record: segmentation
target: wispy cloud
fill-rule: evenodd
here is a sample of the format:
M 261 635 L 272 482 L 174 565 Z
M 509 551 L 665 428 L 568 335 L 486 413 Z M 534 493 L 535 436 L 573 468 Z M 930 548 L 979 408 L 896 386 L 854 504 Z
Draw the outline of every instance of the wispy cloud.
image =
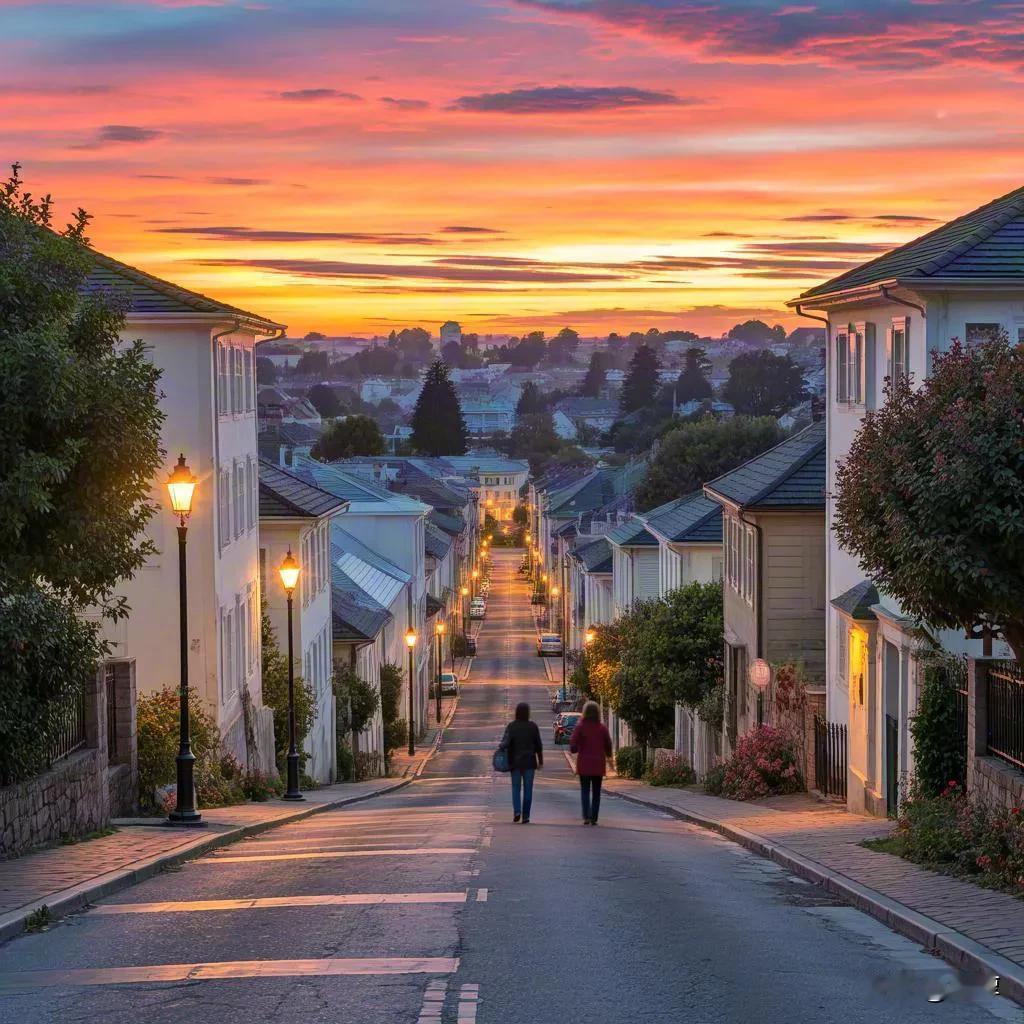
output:
M 254 228 L 245 226 L 177 225 L 157 229 L 158 233 L 186 235 L 220 241 L 246 241 L 280 243 L 296 243 L 329 241 L 384 245 L 438 245 L 438 238 L 408 233 L 377 233 Z
M 385 96 L 380 98 L 382 103 L 395 109 L 406 110 L 420 110 L 428 108 L 430 104 L 427 100 Z
M 164 137 L 166 133 L 160 130 L 133 125 L 113 124 L 107 124 L 97 129 L 91 139 L 72 147 L 76 149 L 86 150 L 124 144 L 141 144 L 151 142 Z
M 332 88 L 317 87 L 281 91 L 277 95 L 284 100 L 300 102 L 313 102 L 333 99 L 351 101 L 358 101 L 363 98 L 355 93 L 337 90 Z
M 579 113 L 643 108 L 690 105 L 700 101 L 691 98 L 679 97 L 673 93 L 625 86 L 559 86 L 517 89 L 504 92 L 482 93 L 462 96 L 450 103 L 451 109 L 473 112 L 515 114 Z

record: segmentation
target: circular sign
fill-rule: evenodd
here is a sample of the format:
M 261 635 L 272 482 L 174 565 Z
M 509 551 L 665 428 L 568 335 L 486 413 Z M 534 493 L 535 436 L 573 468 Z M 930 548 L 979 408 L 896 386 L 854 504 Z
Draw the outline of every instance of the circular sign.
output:
M 772 670 L 770 665 L 765 659 L 757 658 L 749 665 L 748 675 L 750 683 L 760 690 L 766 690 L 771 683 L 772 675 Z

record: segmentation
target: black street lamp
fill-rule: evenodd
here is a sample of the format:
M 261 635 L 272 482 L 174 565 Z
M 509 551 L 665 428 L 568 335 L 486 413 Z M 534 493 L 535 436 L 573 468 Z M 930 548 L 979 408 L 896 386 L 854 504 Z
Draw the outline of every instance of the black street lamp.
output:
M 442 619 L 435 623 L 436 645 L 436 722 L 440 725 L 442 714 L 441 676 L 442 672 L 442 643 L 446 628 L 446 624 Z
M 417 635 L 411 624 L 405 634 L 405 639 L 408 649 L 408 670 L 409 674 L 408 683 L 409 688 L 408 705 L 408 755 L 412 758 L 415 754 L 415 742 L 414 738 L 415 726 L 414 699 L 414 650 L 417 640 Z
M 470 589 L 466 584 L 461 585 L 462 609 L 462 621 L 463 635 L 465 638 L 468 634 L 468 601 Z
M 184 455 L 180 452 L 178 461 L 166 483 L 173 512 L 178 517 L 179 589 L 180 667 L 179 712 L 179 749 L 176 759 L 176 808 L 169 813 L 167 821 L 171 825 L 198 826 L 205 825 L 200 814 L 195 808 L 194 771 L 195 756 L 191 748 L 189 707 L 186 552 L 187 522 L 190 515 L 197 480 L 185 462 Z
M 297 749 L 294 692 L 293 625 L 293 594 L 301 572 L 301 567 L 293 555 L 289 546 L 286 556 L 278 568 L 279 575 L 287 597 L 288 714 L 289 749 L 287 756 L 287 787 L 283 799 L 291 801 L 303 801 L 304 797 L 299 789 L 299 755 Z

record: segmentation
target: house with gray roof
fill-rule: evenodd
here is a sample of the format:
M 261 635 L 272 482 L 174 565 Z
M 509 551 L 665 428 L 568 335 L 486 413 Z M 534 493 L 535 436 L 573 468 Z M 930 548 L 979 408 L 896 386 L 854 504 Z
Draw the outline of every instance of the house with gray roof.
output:
M 332 678 L 332 603 L 330 557 L 331 524 L 346 512 L 350 502 L 315 486 L 268 461 L 259 462 L 259 556 L 261 588 L 265 610 L 280 646 L 287 643 L 287 600 L 276 570 L 290 551 L 302 567 L 293 600 L 293 644 L 301 676 L 314 695 L 317 714 L 304 743 L 307 773 L 322 784 L 336 781 L 336 725 Z
M 835 492 L 837 468 L 845 459 L 866 414 L 886 402 L 886 378 L 908 377 L 912 384 L 928 375 L 932 353 L 946 351 L 955 338 L 969 346 L 1005 333 L 1013 343 L 1024 342 L 1024 189 L 1019 187 L 895 249 L 803 292 L 788 303 L 794 311 L 827 324 L 825 381 L 826 455 L 826 492 Z M 827 718 L 849 729 L 848 803 L 851 809 L 887 814 L 901 783 L 914 772 L 910 718 L 917 705 L 924 669 L 917 655 L 921 626 L 950 654 L 982 657 L 985 642 L 915 621 L 880 587 L 871 619 L 851 614 L 848 595 L 866 583 L 856 558 L 835 542 L 831 503 L 826 509 L 827 552 L 826 653 Z M 1010 657 L 1009 649 L 997 640 L 991 653 L 998 657 Z M 887 730 L 886 715 L 897 723 Z
M 784 665 L 799 665 L 812 700 L 823 701 L 825 664 L 825 424 L 819 421 L 704 486 L 706 498 L 719 504 L 722 514 L 726 708 L 723 739 L 727 753 L 741 736 L 761 722 L 774 723 L 777 717 L 773 689 L 760 698 L 749 677 L 750 666 L 760 658 L 776 669 Z

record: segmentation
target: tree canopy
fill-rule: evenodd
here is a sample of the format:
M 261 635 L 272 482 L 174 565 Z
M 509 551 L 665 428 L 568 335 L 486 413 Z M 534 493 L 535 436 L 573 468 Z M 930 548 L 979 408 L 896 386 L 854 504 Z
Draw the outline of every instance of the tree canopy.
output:
M 708 367 L 708 360 L 704 349 L 697 347 L 691 347 L 686 351 L 684 368 L 680 374 L 676 386 L 676 398 L 679 403 L 685 403 L 692 400 L 703 401 L 712 397 L 712 388 L 706 375 Z
M 659 386 L 659 364 L 657 356 L 653 349 L 644 344 L 637 349 L 629 365 L 620 399 L 620 407 L 624 413 L 629 413 L 649 407 L 653 402 Z
M 563 327 L 548 344 L 548 360 L 555 365 L 566 365 L 573 363 L 573 356 L 579 344 L 579 336 L 576 331 L 568 327 Z
M 415 450 L 431 456 L 460 455 L 465 453 L 467 446 L 467 431 L 457 394 L 448 374 L 448 367 L 440 360 L 436 360 L 429 368 L 411 418 L 412 431 L 411 444 Z
M 771 344 L 786 341 L 786 329 L 781 325 L 770 326 L 763 321 L 754 319 L 733 326 L 728 333 L 728 338 L 759 344 Z
M 318 384 L 310 388 L 306 396 L 323 419 L 332 419 L 340 415 L 345 411 L 334 389 L 326 384 Z
M 524 385 L 516 406 L 516 413 L 518 417 L 536 414 L 545 411 L 547 407 L 547 402 L 544 395 L 533 381 L 527 381 Z
M 723 390 L 723 398 L 734 406 L 736 413 L 753 416 L 779 416 L 799 403 L 804 398 L 802 372 L 789 356 L 777 356 L 766 349 L 739 355 L 731 361 L 729 367 L 730 376 Z
M 272 385 L 277 381 L 278 377 L 277 369 L 273 362 L 268 358 L 264 357 L 257 357 L 255 362 L 256 376 L 256 381 L 258 385 Z
M 1024 660 L 1024 445 L 1022 439 L 1024 400 L 1024 349 L 1010 344 L 1005 336 L 967 348 L 955 341 L 947 353 L 934 353 L 931 373 L 915 388 L 905 376 L 889 383 L 882 408 L 867 414 L 837 474 L 834 530 L 842 546 L 857 558 L 865 575 L 899 602 L 905 612 L 939 628 L 965 629 L 984 623 L 1007 640 L 1018 660 Z
M 781 441 L 784 433 L 773 418 L 736 417 L 726 420 L 707 417 L 695 422 L 682 423 L 665 434 L 657 452 L 649 462 L 645 475 L 636 489 L 636 502 L 640 509 L 648 510 L 702 488 L 703 484 L 747 461 Z
M 385 453 L 385 442 L 379 426 L 374 419 L 366 415 L 352 415 L 334 422 L 327 428 L 311 450 L 311 457 L 326 462 L 347 458 L 381 455 Z
M 600 350 L 595 350 L 591 355 L 587 372 L 580 386 L 580 395 L 584 397 L 600 397 L 606 385 L 608 362 L 608 355 Z
M 308 351 L 301 354 L 296 367 L 296 373 L 301 376 L 327 376 L 330 370 L 329 357 L 327 351 Z

